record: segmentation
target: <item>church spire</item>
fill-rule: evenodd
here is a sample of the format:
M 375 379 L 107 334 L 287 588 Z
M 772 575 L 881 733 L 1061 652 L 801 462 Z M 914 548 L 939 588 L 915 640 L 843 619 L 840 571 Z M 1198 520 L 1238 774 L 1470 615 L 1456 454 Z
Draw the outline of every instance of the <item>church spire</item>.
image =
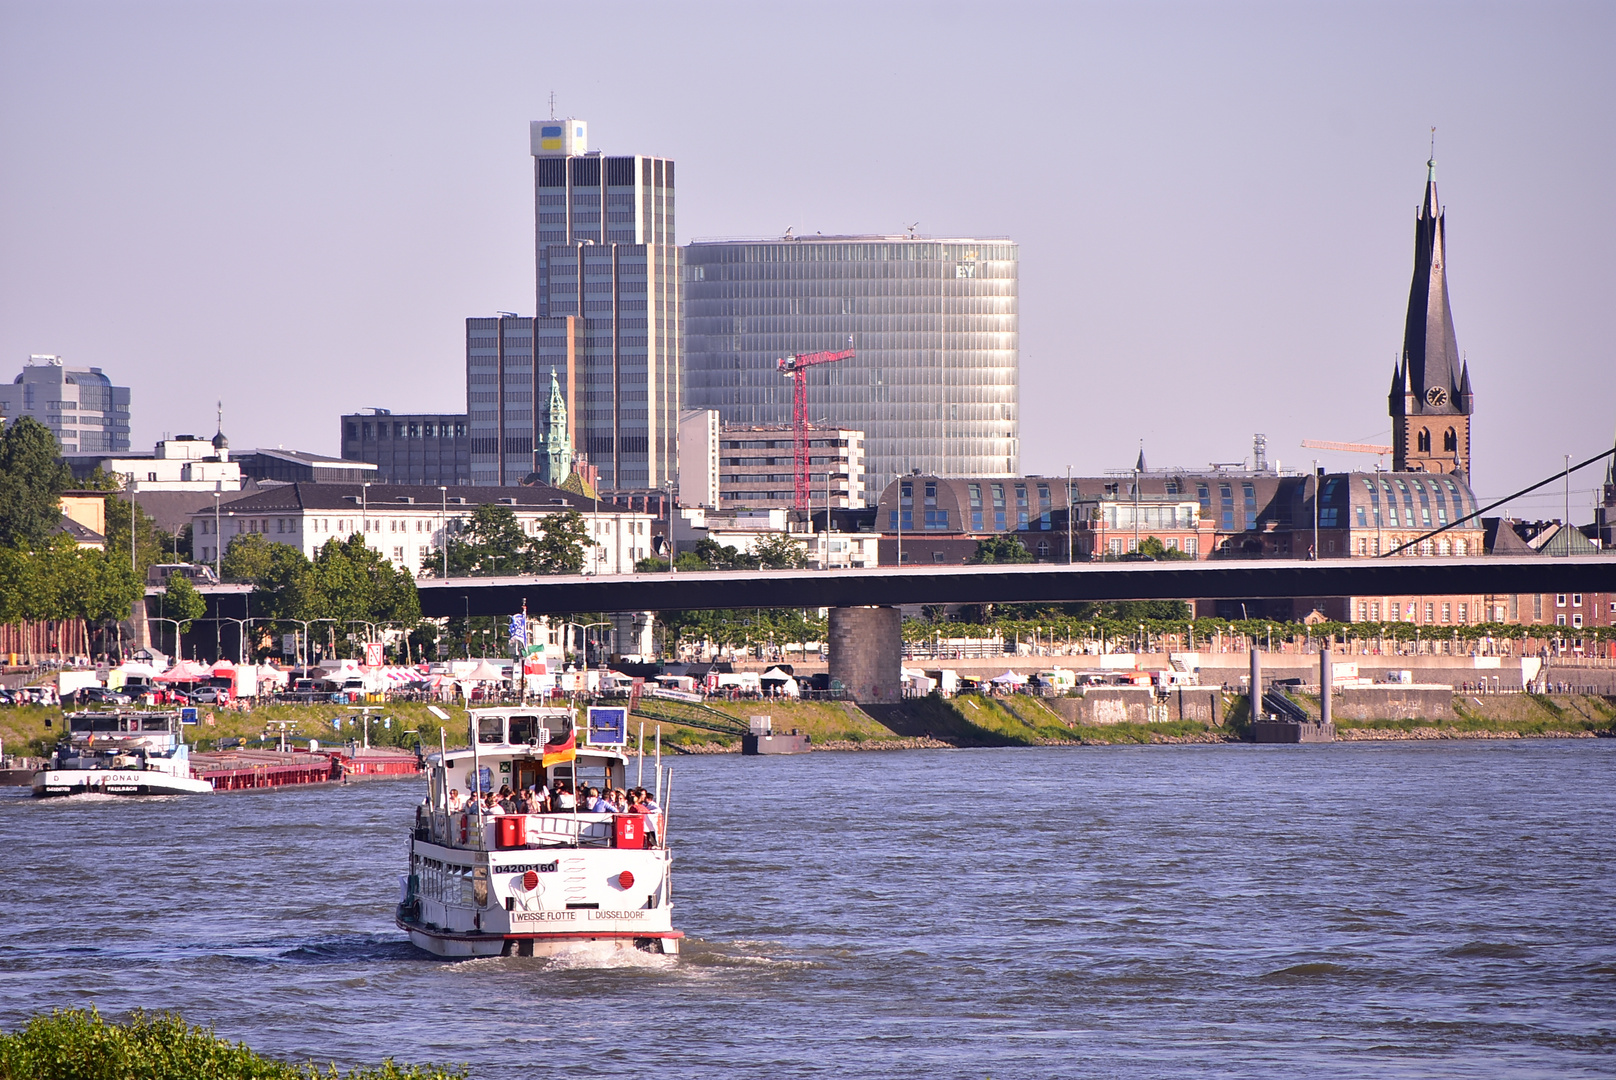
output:
M 1408 367 L 1404 391 L 1415 396 L 1413 403 L 1419 411 L 1451 414 L 1459 412 L 1461 358 L 1457 346 L 1446 277 L 1445 216 L 1437 193 L 1434 156 L 1428 163 L 1428 175 L 1424 202 L 1416 222 L 1415 264 L 1406 319 L 1403 357 Z
M 1473 410 L 1473 397 L 1466 362 L 1457 345 L 1446 274 L 1447 260 L 1444 211 L 1437 191 L 1433 128 L 1433 154 L 1428 161 L 1424 199 L 1416 218 L 1414 267 L 1406 315 L 1404 342 L 1389 396 L 1394 435 L 1393 469 L 1468 473 L 1470 450 L 1469 420 Z

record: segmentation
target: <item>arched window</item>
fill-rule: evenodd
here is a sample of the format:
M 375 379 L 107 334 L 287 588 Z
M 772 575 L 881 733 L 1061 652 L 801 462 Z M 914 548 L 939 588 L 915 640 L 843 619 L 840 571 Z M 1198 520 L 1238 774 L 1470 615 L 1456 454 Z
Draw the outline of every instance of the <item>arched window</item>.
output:
M 1422 428 L 1418 434 L 1417 439 L 1417 447 L 1420 452 L 1428 453 L 1431 449 L 1431 438 L 1429 430 Z
M 1445 433 L 1443 438 L 1445 452 L 1456 452 L 1458 448 L 1457 445 L 1457 435 L 1455 429 L 1450 427 Z

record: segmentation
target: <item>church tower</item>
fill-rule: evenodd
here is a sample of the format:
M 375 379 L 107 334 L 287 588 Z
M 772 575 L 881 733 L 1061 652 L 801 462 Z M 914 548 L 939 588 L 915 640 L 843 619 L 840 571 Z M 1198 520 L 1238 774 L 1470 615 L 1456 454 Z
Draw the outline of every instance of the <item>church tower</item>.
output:
M 540 478 L 546 484 L 557 487 L 561 486 L 572 472 L 572 454 L 566 405 L 555 374 L 552 369 L 549 401 L 545 410 L 544 440 L 542 453 L 538 455 Z
M 1408 307 L 1402 356 L 1394 371 L 1389 398 L 1392 422 L 1394 470 L 1469 474 L 1471 463 L 1471 420 L 1473 401 L 1467 366 L 1458 351 L 1446 280 L 1445 216 L 1438 199 L 1434 158 L 1428 162 L 1428 178 L 1424 202 L 1416 221 L 1415 264 Z

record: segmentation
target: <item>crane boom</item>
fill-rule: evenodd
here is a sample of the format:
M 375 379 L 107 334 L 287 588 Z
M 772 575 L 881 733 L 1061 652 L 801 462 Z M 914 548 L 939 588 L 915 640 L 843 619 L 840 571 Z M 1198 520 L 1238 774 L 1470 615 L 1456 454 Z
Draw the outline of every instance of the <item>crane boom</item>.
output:
M 1366 453 L 1381 455 L 1393 453 L 1393 446 L 1340 442 L 1321 440 L 1303 439 L 1301 445 L 1306 448 L 1332 450 L 1345 452 Z
M 856 353 L 852 348 L 840 351 L 826 351 L 790 355 L 777 361 L 777 369 L 792 382 L 792 419 L 794 462 L 794 506 L 798 509 L 807 509 L 810 501 L 809 476 L 809 454 L 806 368 L 853 358 Z

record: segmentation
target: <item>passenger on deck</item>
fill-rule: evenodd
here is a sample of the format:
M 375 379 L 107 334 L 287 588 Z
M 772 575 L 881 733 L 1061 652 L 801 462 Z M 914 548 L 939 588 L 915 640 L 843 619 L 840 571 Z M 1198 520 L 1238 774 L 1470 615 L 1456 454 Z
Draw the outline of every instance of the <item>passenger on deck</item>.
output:
M 495 800 L 497 808 L 497 813 L 510 814 L 515 812 L 514 794 L 508 785 L 503 784 Z
M 601 795 L 599 789 L 591 787 L 588 791 L 588 801 L 587 806 L 588 812 L 611 814 L 616 812 L 616 807 L 607 799 Z
M 448 796 L 447 805 L 448 812 L 453 813 L 458 813 L 463 809 L 464 803 L 458 789 L 451 789 Z
M 565 781 L 557 781 L 555 786 L 554 807 L 557 811 L 572 811 L 576 809 L 576 797 Z
M 511 812 L 517 814 L 526 815 L 533 812 L 533 803 L 528 789 L 524 788 L 514 793 L 511 800 L 512 807 Z

